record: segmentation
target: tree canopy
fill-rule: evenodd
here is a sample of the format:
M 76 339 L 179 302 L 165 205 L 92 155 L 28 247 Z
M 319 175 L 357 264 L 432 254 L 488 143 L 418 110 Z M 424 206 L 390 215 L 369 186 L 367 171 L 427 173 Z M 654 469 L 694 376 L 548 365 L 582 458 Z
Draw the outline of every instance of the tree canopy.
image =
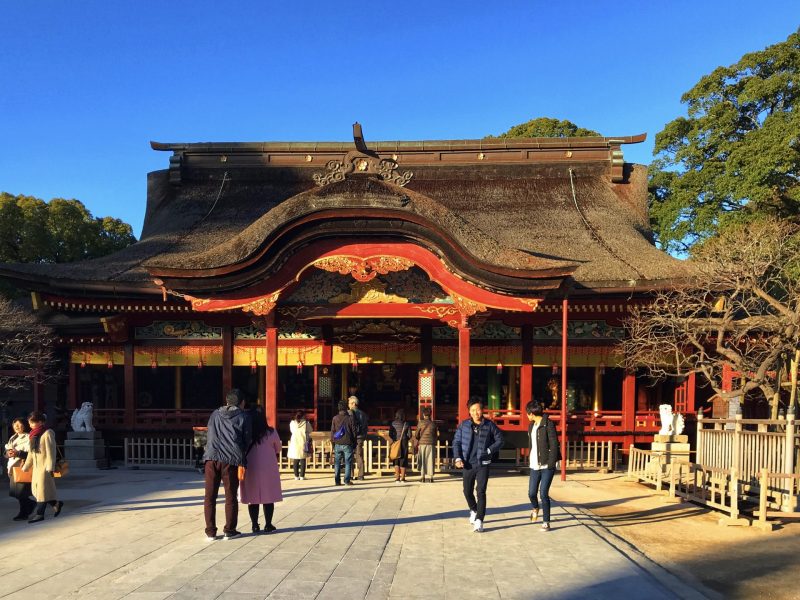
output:
M 740 398 L 752 390 L 759 390 L 773 406 L 773 414 L 777 414 L 778 372 L 787 373 L 786 366 L 800 346 L 800 227 L 786 220 L 758 219 L 737 227 L 728 227 L 695 249 L 695 260 L 699 273 L 692 286 L 657 293 L 652 303 L 635 309 L 626 324 L 629 334 L 622 344 L 627 368 L 645 367 L 653 376 L 683 375 L 693 372 L 701 374 L 721 398 Z M 723 391 L 723 369 L 727 365 L 738 373 L 731 391 Z
M 57 198 L 47 202 L 34 197 L 0 192 L 0 262 L 30 262 L 61 263 L 99 257 L 121 249 L 136 241 L 131 226 L 118 219 L 110 217 L 95 218 L 79 200 Z
M 664 250 L 686 252 L 696 243 L 712 236 L 731 222 L 745 222 L 759 216 L 796 219 L 800 213 L 800 29 L 785 41 L 745 55 L 736 64 L 718 68 L 703 78 L 680 99 L 687 105 L 687 116 L 672 120 L 656 135 L 654 153 L 656 157 L 650 172 L 651 223 L 659 244 Z
M 560 120 L 553 118 L 543 117 L 539 117 L 514 126 L 507 131 L 496 136 L 488 136 L 488 138 L 522 138 L 545 137 L 583 137 L 600 136 L 600 134 L 592 130 L 580 127 L 568 120 Z

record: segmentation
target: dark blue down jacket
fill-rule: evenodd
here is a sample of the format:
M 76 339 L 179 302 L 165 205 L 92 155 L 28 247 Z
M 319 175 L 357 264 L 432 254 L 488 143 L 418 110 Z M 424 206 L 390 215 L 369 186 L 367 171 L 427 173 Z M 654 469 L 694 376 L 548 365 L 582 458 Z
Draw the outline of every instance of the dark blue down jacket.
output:
M 473 443 L 472 420 L 468 419 L 459 424 L 453 440 L 453 459 L 462 459 L 468 469 L 490 464 L 503 445 L 504 440 L 502 432 L 494 422 L 484 418 L 478 427 L 477 439 L 473 441 L 476 447 L 479 464 L 470 464 L 469 460 L 470 456 L 471 444 Z
M 251 443 L 252 435 L 252 429 L 250 416 L 247 412 L 236 406 L 223 406 L 212 413 L 208 423 L 208 430 L 207 441 L 203 461 L 216 461 L 232 465 L 246 465 L 246 452 Z

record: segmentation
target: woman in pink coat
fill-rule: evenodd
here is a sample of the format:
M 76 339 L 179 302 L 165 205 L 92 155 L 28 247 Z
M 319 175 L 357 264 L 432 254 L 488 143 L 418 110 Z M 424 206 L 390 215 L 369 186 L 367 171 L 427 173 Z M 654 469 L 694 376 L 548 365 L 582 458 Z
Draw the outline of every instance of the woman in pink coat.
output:
M 244 478 L 239 487 L 241 502 L 248 505 L 248 511 L 252 524 L 252 533 L 258 533 L 262 531 L 258 523 L 259 505 L 263 506 L 265 521 L 263 532 L 267 533 L 275 530 L 272 521 L 274 510 L 274 503 L 282 501 L 282 495 L 278 462 L 277 458 L 281 451 L 281 441 L 276 431 L 268 425 L 263 411 L 257 409 L 254 414 L 252 427 L 253 433 L 253 441 L 247 454 L 247 465 Z

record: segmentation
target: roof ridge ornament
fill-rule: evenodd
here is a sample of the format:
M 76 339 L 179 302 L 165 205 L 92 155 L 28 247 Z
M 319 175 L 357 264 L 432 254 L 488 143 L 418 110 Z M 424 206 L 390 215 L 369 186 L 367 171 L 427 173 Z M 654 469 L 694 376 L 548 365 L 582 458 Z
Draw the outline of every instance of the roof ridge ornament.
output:
M 357 121 L 353 126 L 353 133 L 355 150 L 348 152 L 342 160 L 332 160 L 327 162 L 325 171 L 313 174 L 313 179 L 317 185 L 321 187 L 336 182 L 342 181 L 354 174 L 376 177 L 398 186 L 403 187 L 412 179 L 413 175 L 412 171 L 398 172 L 399 165 L 394 158 L 381 158 L 378 153 L 369 149 L 364 139 L 361 125 Z

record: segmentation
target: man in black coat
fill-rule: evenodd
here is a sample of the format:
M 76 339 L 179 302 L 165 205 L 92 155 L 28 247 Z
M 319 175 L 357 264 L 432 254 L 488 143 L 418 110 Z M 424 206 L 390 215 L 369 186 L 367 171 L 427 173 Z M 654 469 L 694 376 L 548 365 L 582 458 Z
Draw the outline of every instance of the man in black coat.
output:
M 237 389 L 233 389 L 226 395 L 226 404 L 213 412 L 209 420 L 207 441 L 204 457 L 205 493 L 204 497 L 205 533 L 209 541 L 217 539 L 216 506 L 220 482 L 222 482 L 225 496 L 225 525 L 223 529 L 224 538 L 228 539 L 240 535 L 236 528 L 238 520 L 238 466 L 246 466 L 246 454 L 251 442 L 252 431 L 250 417 L 243 409 L 243 394 Z
M 342 485 L 341 480 L 340 460 L 344 462 L 344 485 L 353 485 L 351 478 L 353 467 L 353 457 L 357 439 L 355 424 L 353 418 L 347 411 L 347 403 L 339 402 L 338 407 L 339 413 L 332 419 L 331 434 L 331 440 L 334 452 L 334 479 L 337 486 Z

